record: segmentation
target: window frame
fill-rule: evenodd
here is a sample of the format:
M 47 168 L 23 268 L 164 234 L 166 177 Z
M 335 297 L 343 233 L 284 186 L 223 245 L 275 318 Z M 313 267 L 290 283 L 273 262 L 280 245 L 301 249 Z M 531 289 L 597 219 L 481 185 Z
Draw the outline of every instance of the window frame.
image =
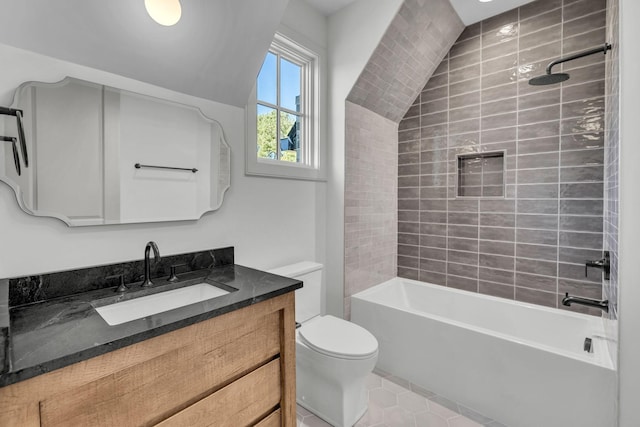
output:
M 319 119 L 320 105 L 319 101 L 320 87 L 319 83 L 320 57 L 317 53 L 279 32 L 277 32 L 268 51 L 276 54 L 278 59 L 277 67 L 280 68 L 279 59 L 280 57 L 301 67 L 301 101 L 302 121 L 301 162 L 291 162 L 278 159 L 259 158 L 257 154 L 257 106 L 261 105 L 271 108 L 277 107 L 279 123 L 281 111 L 288 113 L 288 109 L 265 102 L 257 102 L 257 77 L 246 108 L 247 128 L 245 162 L 245 174 L 295 179 L 324 181 L 325 177 L 321 162 L 320 129 Z M 276 142 L 278 157 L 280 156 L 280 143 Z M 279 80 L 277 88 L 281 88 Z M 277 103 L 280 95 L 278 92 Z

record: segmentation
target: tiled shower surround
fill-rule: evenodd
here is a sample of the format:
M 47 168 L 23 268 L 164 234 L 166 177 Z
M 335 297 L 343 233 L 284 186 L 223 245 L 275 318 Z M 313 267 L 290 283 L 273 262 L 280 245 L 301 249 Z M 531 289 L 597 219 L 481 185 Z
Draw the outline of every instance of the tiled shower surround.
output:
M 348 96 L 345 107 L 345 266 L 344 315 L 349 319 L 351 295 L 396 276 L 397 226 L 397 129 L 398 123 L 416 95 L 463 30 L 464 26 L 448 0 L 404 0 L 399 9 Z
M 388 141 L 394 141 L 397 134 L 397 124 L 365 108 L 347 101 L 346 106 L 346 115 L 352 119 L 347 122 L 346 133 L 350 142 L 347 146 L 345 202 L 345 288 L 344 308 L 347 318 L 350 314 L 350 299 L 351 295 L 396 276 L 396 259 L 388 254 L 394 254 L 397 244 L 397 190 L 396 180 L 397 160 L 397 145 Z
M 605 41 L 606 0 L 539 0 L 466 28 L 399 124 L 398 169 L 398 276 L 546 306 L 564 308 L 560 302 L 565 293 L 601 299 L 600 270 L 591 269 L 585 278 L 584 260 L 602 258 L 603 232 L 603 198 L 605 55 L 599 54 L 554 67 L 555 72 L 569 72 L 572 78 L 564 83 L 546 86 L 530 86 L 527 79 L 544 73 L 546 65 L 554 59 L 582 50 L 603 45 Z M 461 153 L 505 152 L 504 197 L 456 197 L 456 156 Z M 599 310 L 573 305 L 570 309 L 600 315 Z
M 609 300 L 610 310 L 608 314 L 609 319 L 616 320 L 618 316 L 618 244 L 619 180 L 619 155 L 620 147 L 618 118 L 619 114 L 619 67 L 618 49 L 619 31 L 619 0 L 607 0 L 607 39 L 613 46 L 611 54 L 607 55 L 605 89 L 606 96 L 605 109 L 605 182 L 604 249 L 610 251 L 611 265 L 610 280 L 603 290 L 603 297 Z M 617 363 L 618 345 L 618 326 L 617 321 L 606 322 L 606 334 L 608 338 L 609 354 L 616 365 Z

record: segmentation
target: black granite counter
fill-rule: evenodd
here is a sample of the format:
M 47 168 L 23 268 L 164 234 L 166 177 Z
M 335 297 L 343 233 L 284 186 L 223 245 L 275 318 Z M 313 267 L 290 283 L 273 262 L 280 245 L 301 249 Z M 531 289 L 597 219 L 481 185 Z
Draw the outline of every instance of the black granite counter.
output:
M 180 281 L 172 284 L 164 279 L 155 279 L 153 289 L 142 288 L 139 283 L 134 284 L 125 294 L 116 294 L 113 287 L 100 289 L 9 308 L 7 301 L 9 279 L 0 279 L 0 333 L 4 332 L 6 353 L 3 360 L 5 368 L 0 375 L 0 386 L 5 386 L 181 328 L 301 288 L 302 282 L 234 264 L 230 264 L 179 274 Z M 202 282 L 216 285 L 231 292 L 226 295 L 110 327 L 93 307 Z

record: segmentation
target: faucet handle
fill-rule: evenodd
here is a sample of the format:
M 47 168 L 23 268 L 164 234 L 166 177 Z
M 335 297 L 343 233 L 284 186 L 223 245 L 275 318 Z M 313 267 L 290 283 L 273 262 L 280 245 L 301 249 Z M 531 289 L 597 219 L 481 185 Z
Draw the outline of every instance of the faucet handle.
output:
M 179 280 L 179 279 L 176 275 L 176 270 L 179 266 L 180 267 L 188 265 L 186 263 L 182 263 L 180 264 L 175 264 L 170 266 L 170 276 L 167 280 L 170 282 L 175 282 Z
M 119 278 L 119 285 L 116 291 L 120 293 L 124 292 L 128 289 L 126 285 L 124 283 L 124 275 L 122 274 L 115 274 L 104 278 L 107 280 L 115 278 Z

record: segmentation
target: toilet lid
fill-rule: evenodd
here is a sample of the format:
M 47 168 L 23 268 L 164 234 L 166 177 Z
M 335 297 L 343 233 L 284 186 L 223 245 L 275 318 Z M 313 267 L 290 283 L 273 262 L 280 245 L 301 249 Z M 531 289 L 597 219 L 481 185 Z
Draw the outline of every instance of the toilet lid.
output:
M 329 356 L 346 359 L 364 359 L 369 357 L 376 353 L 378 348 L 378 343 L 376 339 L 370 332 L 358 325 L 330 315 L 318 316 L 304 323 L 299 330 L 299 335 L 302 341 L 308 346 L 316 351 Z

